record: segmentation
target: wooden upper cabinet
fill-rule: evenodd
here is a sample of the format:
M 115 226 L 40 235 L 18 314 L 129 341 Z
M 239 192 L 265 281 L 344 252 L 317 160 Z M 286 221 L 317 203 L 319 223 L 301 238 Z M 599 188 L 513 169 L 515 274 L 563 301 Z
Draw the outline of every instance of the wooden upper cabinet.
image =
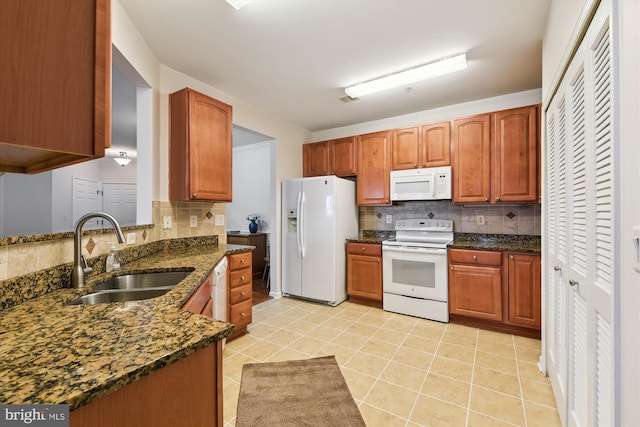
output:
M 418 126 L 407 128 L 394 130 L 392 136 L 392 163 L 391 170 L 397 170 L 417 168 L 420 167 L 420 130 Z
M 357 171 L 357 153 L 355 139 L 354 137 L 346 137 L 330 141 L 330 161 L 332 173 L 337 176 L 355 176 Z
M 491 175 L 490 146 L 490 114 L 483 114 L 467 118 L 455 120 L 453 126 L 454 135 L 453 142 L 453 201 L 458 203 L 479 202 L 490 202 L 490 179 Z
M 201 200 L 227 202 L 232 200 L 232 110 L 231 106 L 188 88 L 170 94 L 169 188 L 169 199 L 175 201 Z
M 535 202 L 539 199 L 538 188 L 538 123 L 537 114 L 538 106 L 529 106 L 480 115 L 454 121 L 453 186 L 453 201 L 459 203 L 488 202 L 492 203 L 509 202 Z
M 492 113 L 493 125 L 493 195 L 492 199 L 497 202 L 534 202 L 538 200 L 537 183 L 538 155 L 537 106 L 531 106 Z
M 451 164 L 450 122 L 444 122 L 394 130 L 392 137 L 392 163 L 391 170 L 447 166 Z
M 357 204 L 360 206 L 365 205 L 387 205 L 391 203 L 390 198 L 390 194 L 391 138 L 391 131 L 383 131 L 357 136 L 358 152 Z
M 309 177 L 326 175 L 330 175 L 330 162 L 329 158 L 330 156 L 329 141 L 324 141 L 320 142 L 303 144 L 303 177 Z
M 434 167 L 447 166 L 451 165 L 451 138 L 450 133 L 451 125 L 449 121 L 421 126 L 421 139 L 420 158 L 422 163 L 422 167 Z
M 0 14 L 0 27 L 3 33 L 0 42 L 0 171 L 23 173 L 36 173 L 104 156 L 105 147 L 111 146 L 111 9 L 109 0 L 78 1 L 72 0 L 43 1 L 37 0 L 8 0 L 3 2 Z
M 345 176 L 356 176 L 356 162 L 357 156 L 356 149 L 356 145 L 354 137 L 345 137 L 340 139 L 303 144 L 303 176 L 307 177 L 328 175 Z

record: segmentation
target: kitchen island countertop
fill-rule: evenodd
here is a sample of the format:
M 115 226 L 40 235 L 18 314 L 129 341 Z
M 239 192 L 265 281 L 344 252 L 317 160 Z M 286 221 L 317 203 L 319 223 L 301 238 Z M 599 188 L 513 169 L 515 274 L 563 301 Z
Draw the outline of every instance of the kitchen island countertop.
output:
M 116 275 L 138 272 L 194 270 L 168 293 L 155 299 L 122 303 L 68 306 L 64 304 L 92 291 L 96 284 L 116 274 L 112 273 L 98 274 L 87 279 L 87 287 L 83 289 L 60 289 L 0 312 L 0 403 L 7 404 L 39 403 L 44 404 L 68 404 L 71 410 L 75 409 L 180 359 L 229 335 L 234 331 L 233 325 L 182 310 L 181 306 L 206 278 L 220 259 L 229 253 L 248 251 L 251 247 L 236 245 L 201 245 L 178 249 L 164 250 L 126 264 Z

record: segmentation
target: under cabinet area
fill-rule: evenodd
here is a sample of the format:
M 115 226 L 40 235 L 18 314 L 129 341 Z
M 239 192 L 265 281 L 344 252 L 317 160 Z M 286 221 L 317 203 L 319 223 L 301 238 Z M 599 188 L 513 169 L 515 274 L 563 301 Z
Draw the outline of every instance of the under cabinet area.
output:
M 350 301 L 356 303 L 375 307 L 382 308 L 383 293 L 382 282 L 382 246 L 378 243 L 362 243 L 348 242 L 347 247 L 347 291 Z
M 541 325 L 541 292 L 540 255 L 533 253 L 463 249 L 449 248 L 449 312 L 451 322 L 526 336 L 539 338 Z
M 104 156 L 106 150 L 111 144 L 111 9 L 109 0 L 98 0 L 79 2 L 72 0 L 40 1 L 11 0 L 2 2 L 0 22 L 3 34 L 0 38 L 0 136 L 0 171 L 20 173 L 36 173 Z
M 212 275 L 209 275 L 188 300 L 183 304 L 182 309 L 193 313 L 200 314 L 213 318 L 213 309 L 212 286 Z
M 232 201 L 232 106 L 188 88 L 170 94 L 169 187 L 169 198 L 173 201 L 207 201 L 228 202 Z
M 228 274 L 228 322 L 235 325 L 235 333 L 226 339 L 229 341 L 247 333 L 247 327 L 252 321 L 252 251 L 229 255 Z

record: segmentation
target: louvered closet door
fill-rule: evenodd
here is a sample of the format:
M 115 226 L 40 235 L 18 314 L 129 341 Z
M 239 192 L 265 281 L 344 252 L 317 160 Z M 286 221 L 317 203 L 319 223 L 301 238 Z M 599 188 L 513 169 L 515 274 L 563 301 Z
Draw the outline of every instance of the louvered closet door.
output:
M 613 124 L 611 40 L 608 16 L 611 5 L 607 2 L 602 2 L 546 114 L 547 132 L 548 222 L 547 321 L 547 362 L 563 425 L 588 426 L 615 426 L 613 411 L 613 354 L 613 260 Z

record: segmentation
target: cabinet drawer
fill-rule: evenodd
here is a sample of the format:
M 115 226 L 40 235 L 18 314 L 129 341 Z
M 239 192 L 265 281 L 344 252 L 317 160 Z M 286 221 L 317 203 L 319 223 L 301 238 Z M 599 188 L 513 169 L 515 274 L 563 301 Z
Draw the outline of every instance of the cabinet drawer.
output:
M 347 243 L 347 250 L 348 254 L 357 255 L 378 256 L 382 256 L 382 249 L 381 244 L 353 243 Z
M 252 252 L 244 252 L 242 253 L 234 254 L 229 256 L 229 269 L 233 271 L 244 268 L 251 265 L 252 257 Z
M 475 265 L 485 265 L 500 266 L 502 257 L 501 252 L 491 251 L 451 249 L 449 251 L 449 263 L 461 263 Z
M 250 324 L 252 321 L 252 300 L 248 300 L 243 302 L 236 304 L 230 306 L 229 322 L 235 325 L 237 328 L 246 325 Z
M 229 304 L 233 305 L 252 298 L 252 285 L 248 284 L 242 286 L 231 288 L 229 294 Z
M 229 284 L 230 288 L 234 288 L 240 286 L 252 283 L 252 272 L 250 268 L 246 268 L 239 270 L 230 272 L 230 277 Z

